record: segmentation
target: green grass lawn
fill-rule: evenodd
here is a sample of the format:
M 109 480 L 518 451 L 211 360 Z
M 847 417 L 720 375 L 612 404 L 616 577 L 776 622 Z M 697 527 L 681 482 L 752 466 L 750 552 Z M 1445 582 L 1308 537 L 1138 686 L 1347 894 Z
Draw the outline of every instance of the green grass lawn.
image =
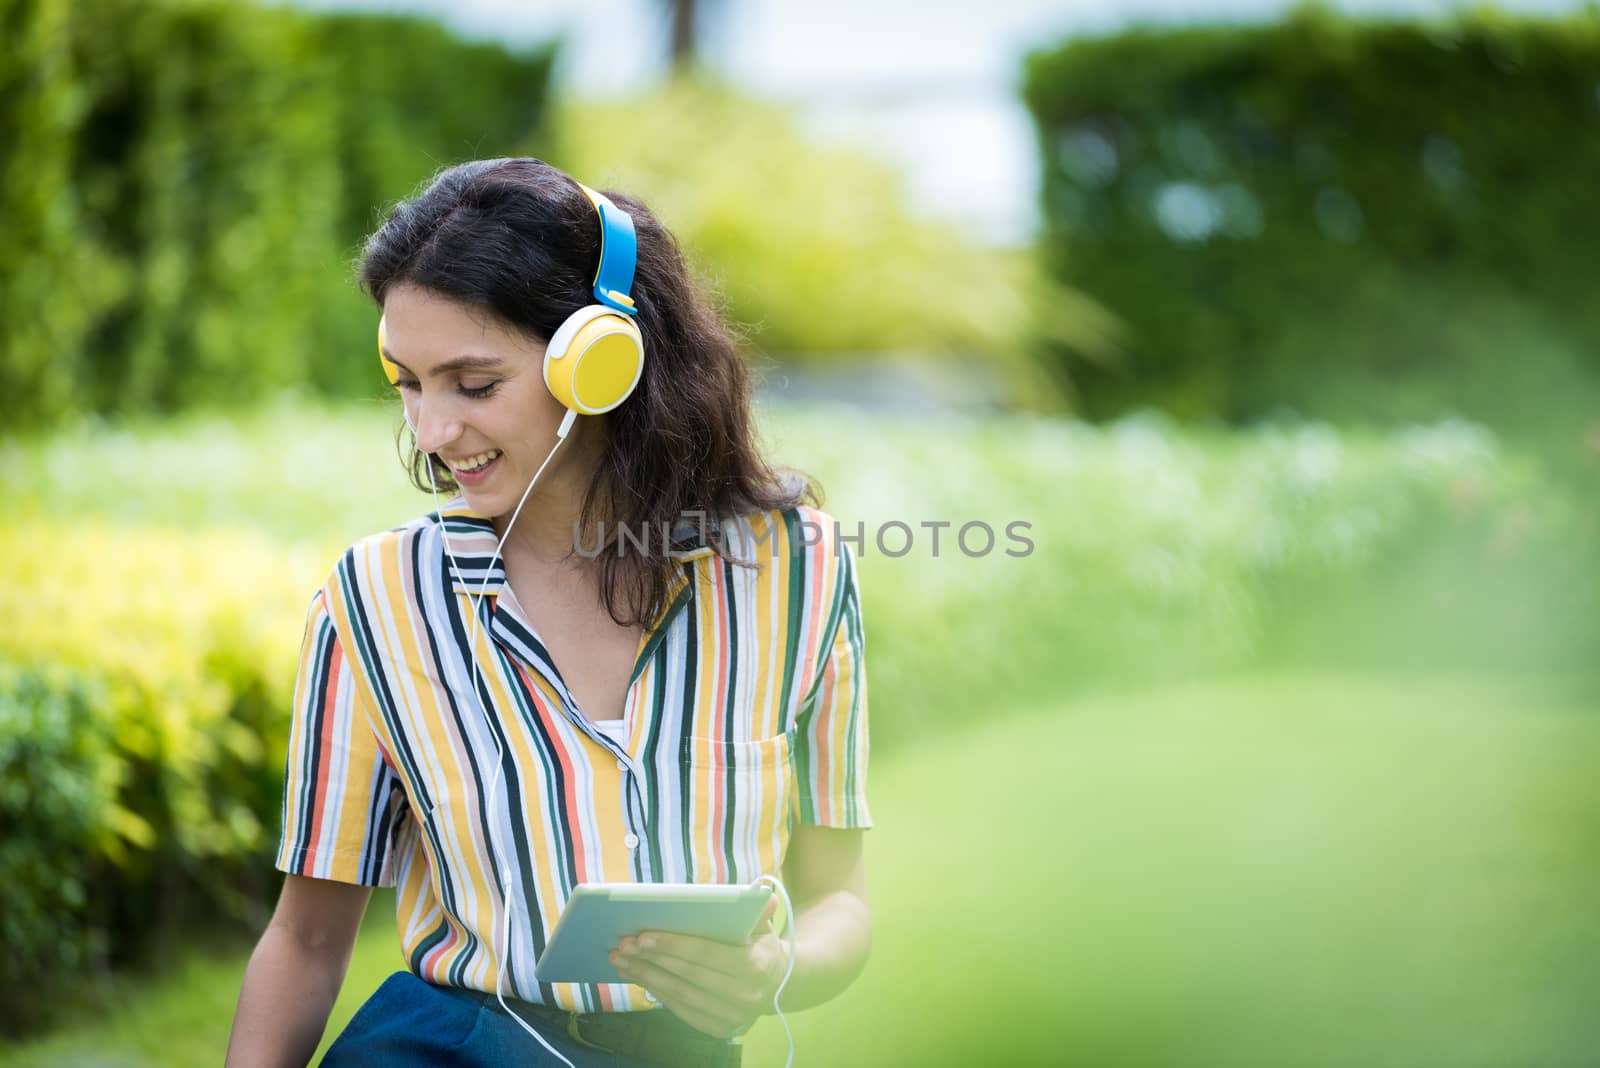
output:
M 1540 1065 L 1586 1063 L 1600 1045 L 1600 911 L 1593 906 L 1600 873 L 1599 715 L 1580 687 L 1551 680 L 1254 676 L 1190 686 L 1085 698 L 1027 712 L 1001 706 L 962 729 L 920 738 L 873 769 L 869 868 L 876 940 L 868 971 L 841 999 L 794 1019 L 800 1064 Z M 0 1055 L 14 1066 L 215 1066 L 224 1048 L 248 946 L 186 953 L 171 972 L 126 980 L 85 1009 L 71 1032 Z M 388 896 L 376 896 L 328 1032 L 330 1038 L 400 959 Z M 767 1020 L 750 1037 L 750 1065 L 782 1064 L 783 1031 Z

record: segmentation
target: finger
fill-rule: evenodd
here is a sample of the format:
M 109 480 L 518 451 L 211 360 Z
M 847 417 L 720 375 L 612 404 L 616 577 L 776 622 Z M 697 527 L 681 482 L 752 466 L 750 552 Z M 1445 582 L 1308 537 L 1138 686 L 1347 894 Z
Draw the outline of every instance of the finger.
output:
M 734 1032 L 745 1022 L 735 1008 L 654 964 L 637 958 L 630 960 L 619 957 L 614 963 L 619 973 L 625 980 L 645 987 L 658 1001 L 696 1029 L 720 1037 L 726 1037 Z
M 776 895 L 770 895 L 760 917 L 747 937 L 747 941 L 753 941 L 771 928 L 771 922 L 778 906 Z
M 737 979 L 749 974 L 746 945 L 733 945 L 694 936 L 651 931 L 641 933 L 632 943 L 638 952 L 665 956 L 698 964 Z
M 640 953 L 639 958 L 670 973 L 717 998 L 747 1006 L 759 1002 L 760 978 L 754 967 L 748 965 L 744 975 L 736 977 L 695 962 L 657 952 Z
M 647 987 L 654 995 L 673 999 L 711 1009 L 721 1000 L 683 977 L 665 968 L 658 962 L 639 956 L 613 955 L 613 964 L 625 979 Z

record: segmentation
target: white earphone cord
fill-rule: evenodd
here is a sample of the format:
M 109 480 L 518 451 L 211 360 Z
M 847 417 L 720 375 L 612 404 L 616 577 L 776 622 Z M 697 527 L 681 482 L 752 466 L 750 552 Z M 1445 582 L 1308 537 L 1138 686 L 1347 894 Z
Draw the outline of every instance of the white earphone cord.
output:
M 779 1004 L 779 999 L 793 973 L 795 962 L 795 916 L 789 896 L 781 881 L 774 875 L 764 874 L 756 882 L 768 885 L 779 897 L 784 909 L 785 929 L 789 950 L 785 972 L 773 996 L 773 1009 L 784 1029 L 788 1045 L 788 1052 L 784 1068 L 791 1068 L 795 1054 L 795 1044 L 791 1028 Z
M 558 429 L 556 442 L 531 479 L 498 542 L 477 594 L 469 595 L 472 619 L 470 624 L 467 654 L 473 665 L 471 690 L 487 720 L 478 692 L 479 664 L 474 651 L 480 618 L 479 608 L 494 566 L 500 557 L 503 546 L 533 487 L 570 432 L 578 413 L 569 408 Z M 505 946 L 505 954 L 493 946 L 496 963 L 495 993 L 501 1007 L 548 1051 L 569 1068 L 576 1067 L 506 1003 L 503 989 L 505 960 L 510 952 L 510 927 L 512 908 L 509 894 L 503 889 L 500 945 Z M 764 874 L 757 880 L 777 893 L 785 909 L 785 926 L 789 949 L 787 967 L 773 998 L 773 1009 L 784 1028 L 789 1047 L 785 1068 L 792 1066 L 795 1050 L 792 1031 L 779 1005 L 779 999 L 793 971 L 795 952 L 794 916 L 789 897 L 782 883 L 776 876 Z M 456 576 L 462 573 L 451 550 L 439 503 L 430 456 L 423 466 L 427 471 L 446 555 Z M 503 776 L 503 748 L 497 735 L 493 735 L 497 751 L 496 772 L 485 808 L 486 813 L 493 813 L 499 786 Z M 500 874 L 502 888 L 510 887 L 510 868 L 502 867 Z M 416 432 L 408 413 L 403 410 L 408 428 L 412 431 L 415 450 Z
M 472 664 L 472 693 L 485 717 L 489 718 L 478 696 L 477 686 L 479 675 L 475 646 L 480 616 L 479 608 L 493 568 L 513 525 L 533 487 L 567 436 L 576 418 L 576 411 L 569 409 L 558 430 L 555 444 L 528 484 L 497 545 L 477 594 L 469 596 L 471 612 L 467 655 Z M 512 906 L 509 893 L 509 867 L 500 870 L 503 920 L 499 944 L 505 947 L 505 953 L 500 952 L 499 946 L 492 947 L 496 963 L 495 993 L 501 1007 L 552 1055 L 569 1068 L 577 1068 L 543 1036 L 506 1004 L 503 990 L 504 962 L 510 951 L 510 925 Z M 430 455 L 423 466 L 427 471 L 445 551 L 455 575 L 459 577 L 462 572 L 451 550 L 439 504 L 437 488 Z M 491 732 L 497 748 L 496 772 L 485 809 L 486 813 L 493 813 L 499 785 L 503 775 L 503 748 L 498 737 Z M 406 421 L 413 434 L 414 449 L 416 432 L 406 412 Z M 489 834 L 487 825 L 484 830 L 486 842 Z

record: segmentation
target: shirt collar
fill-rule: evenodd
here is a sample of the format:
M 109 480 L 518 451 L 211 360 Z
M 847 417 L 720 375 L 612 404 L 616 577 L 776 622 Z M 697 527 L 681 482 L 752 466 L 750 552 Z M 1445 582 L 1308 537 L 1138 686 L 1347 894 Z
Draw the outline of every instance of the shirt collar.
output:
M 461 496 L 457 496 L 437 512 L 445 540 L 441 547 L 445 565 L 449 569 L 453 557 L 452 582 L 455 591 L 496 596 L 506 582 L 503 561 L 497 558 L 495 550 L 499 539 L 491 519 L 473 511 Z
M 497 595 L 506 582 L 503 560 L 496 557 L 496 549 L 499 539 L 491 519 L 472 510 L 459 494 L 437 512 L 444 534 L 448 536 L 448 553 L 445 557 L 446 566 L 454 558 L 453 589 L 458 593 Z M 702 523 L 693 515 L 679 519 L 672 528 L 672 556 L 681 561 L 690 561 L 716 555 L 709 542 L 718 534 L 719 526 L 715 518 Z

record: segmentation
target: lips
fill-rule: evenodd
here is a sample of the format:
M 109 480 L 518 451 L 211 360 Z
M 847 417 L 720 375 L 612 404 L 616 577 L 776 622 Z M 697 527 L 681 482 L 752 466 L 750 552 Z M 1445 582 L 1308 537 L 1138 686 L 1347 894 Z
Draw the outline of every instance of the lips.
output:
M 459 484 L 471 486 L 481 483 L 496 469 L 501 458 L 501 454 L 493 450 L 491 457 L 485 462 L 481 461 L 480 456 L 469 458 L 467 462 L 476 462 L 477 466 L 464 468 L 451 465 L 452 473 Z

